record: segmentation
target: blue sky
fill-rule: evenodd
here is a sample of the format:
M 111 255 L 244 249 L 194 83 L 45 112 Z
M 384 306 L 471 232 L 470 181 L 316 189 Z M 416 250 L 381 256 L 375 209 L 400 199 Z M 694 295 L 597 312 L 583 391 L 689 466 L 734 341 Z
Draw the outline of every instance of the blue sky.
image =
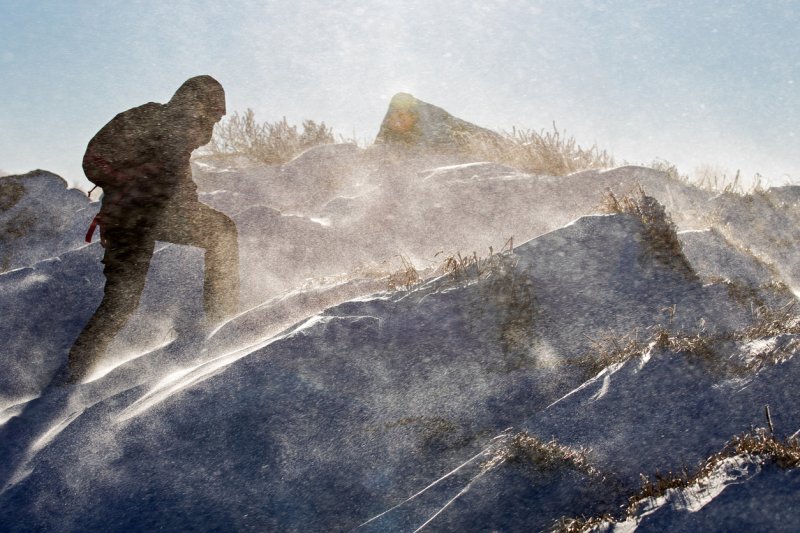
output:
M 692 173 L 697 165 L 708 164 L 731 173 L 740 168 L 746 177 L 759 172 L 775 183 L 800 182 L 800 93 L 800 2 L 565 1 L 555 2 L 500 0 L 479 2 L 395 1 L 195 1 L 191 2 L 105 1 L 44 2 L 0 0 L 0 169 L 16 173 L 42 167 L 60 174 L 74 185 L 85 186 L 79 164 L 87 142 L 102 125 L 120 111 L 150 101 L 166 101 L 185 78 L 210 73 L 226 86 L 229 111 L 252 107 L 260 120 L 324 121 L 342 135 L 373 139 L 392 94 L 403 90 L 465 119 L 493 129 L 549 128 L 553 121 L 583 144 L 597 143 L 622 160 L 639 163 L 661 157 L 676 163 L 683 172 Z

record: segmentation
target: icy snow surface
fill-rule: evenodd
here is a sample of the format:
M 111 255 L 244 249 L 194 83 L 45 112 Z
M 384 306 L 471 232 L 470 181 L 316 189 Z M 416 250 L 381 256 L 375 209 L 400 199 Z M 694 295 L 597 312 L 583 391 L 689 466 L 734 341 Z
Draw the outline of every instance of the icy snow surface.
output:
M 637 181 L 661 200 L 683 229 L 703 229 L 712 203 L 733 228 L 737 219 L 724 209 L 750 209 L 735 198 L 713 197 L 668 181 L 656 171 L 632 167 L 560 177 L 513 175 L 500 166 L 452 161 L 420 161 L 403 170 L 382 151 L 343 147 L 312 151 L 283 167 L 219 168 L 208 162 L 195 169 L 203 200 L 232 216 L 240 229 L 244 311 L 213 332 L 201 328 L 202 253 L 173 244 L 158 247 L 140 309 L 115 342 L 106 360 L 84 384 L 58 387 L 48 383 L 102 295 L 101 250 L 98 244 L 40 244 L 50 254 L 11 256 L 19 266 L 0 274 L 0 343 L 0 523 L 7 530 L 304 530 L 415 531 L 547 530 L 561 517 L 615 513 L 638 486 L 640 476 L 695 467 L 733 436 L 763 423 L 763 405 L 771 405 L 776 426 L 784 436 L 800 428 L 796 397 L 798 337 L 790 335 L 720 343 L 707 359 L 654 344 L 625 361 L 592 367 L 599 340 L 634 335 L 644 342 L 662 325 L 675 335 L 727 335 L 753 323 L 753 303 L 716 280 L 726 279 L 752 289 L 753 296 L 782 303 L 792 294 L 765 288 L 771 281 L 797 279 L 797 258 L 781 247 L 796 235 L 782 228 L 780 246 L 744 231 L 681 233 L 687 255 L 699 276 L 691 277 L 654 255 L 641 222 L 626 215 L 593 215 L 606 187 L 625 192 Z M 747 476 L 722 466 L 713 487 L 666 498 L 633 525 L 685 529 L 724 530 L 737 522 L 766 527 L 800 526 L 800 513 L 768 503 L 796 498 L 796 470 L 740 465 Z M 385 276 L 402 252 L 418 263 L 442 250 L 496 254 L 512 234 L 516 247 L 490 272 L 435 277 L 410 291 L 385 292 Z M 585 452 L 598 475 L 562 464 L 519 460 L 493 461 L 520 431 Z M 752 208 L 782 227 L 794 218 L 786 194 L 767 193 Z M 311 196 L 298 196 L 308 175 L 331 186 Z M 741 372 L 759 354 L 777 355 L 776 362 Z M 76 228 L 86 221 L 85 207 L 72 208 Z M 763 504 L 775 512 L 747 515 L 750 506 Z

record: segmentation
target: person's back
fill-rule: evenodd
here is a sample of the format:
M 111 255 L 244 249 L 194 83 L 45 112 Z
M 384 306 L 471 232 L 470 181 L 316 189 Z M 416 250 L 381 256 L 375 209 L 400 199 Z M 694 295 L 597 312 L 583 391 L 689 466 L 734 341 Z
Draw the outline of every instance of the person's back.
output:
M 209 142 L 215 124 L 225 113 L 224 92 L 218 82 L 209 76 L 199 76 L 186 81 L 167 104 L 148 103 L 119 114 L 102 128 L 89 143 L 83 162 L 86 177 L 104 190 L 102 206 L 97 219 L 105 252 L 104 259 L 106 282 L 104 300 L 76 341 L 69 355 L 71 380 L 80 379 L 98 358 L 138 305 L 156 240 L 196 246 L 206 249 L 205 303 L 207 322 L 216 323 L 235 313 L 238 306 L 238 250 L 236 228 L 230 218 L 198 201 L 196 187 L 191 177 L 190 157 L 193 150 Z
M 83 160 L 83 169 L 88 178 L 104 190 L 104 199 L 100 218 L 107 226 L 137 226 L 156 217 L 170 200 L 197 201 L 196 185 L 191 178 L 190 156 L 193 150 L 199 146 L 194 133 L 187 125 L 184 115 L 192 110 L 151 102 L 118 114 L 97 133 L 90 142 Z

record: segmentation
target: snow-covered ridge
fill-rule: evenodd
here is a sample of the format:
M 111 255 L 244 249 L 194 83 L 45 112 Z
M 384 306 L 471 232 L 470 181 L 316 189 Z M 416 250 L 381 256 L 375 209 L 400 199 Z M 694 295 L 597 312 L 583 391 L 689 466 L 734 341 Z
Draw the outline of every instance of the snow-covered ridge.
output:
M 777 188 L 746 197 L 701 191 L 651 169 L 635 167 L 580 172 L 561 177 L 532 175 L 450 151 L 398 150 L 385 143 L 365 149 L 343 144 L 310 149 L 283 166 L 196 157 L 193 168 L 201 200 L 233 217 L 240 231 L 242 312 L 212 331 L 202 327 L 203 252 L 176 245 L 158 245 L 140 308 L 85 384 L 65 388 L 49 383 L 103 292 L 99 244 L 84 245 L 83 233 L 97 207 L 52 176 L 41 174 L 0 178 L 10 193 L 0 197 L 5 272 L 0 274 L 0 524 L 7 530 L 201 529 L 414 531 L 547 530 L 564 517 L 613 515 L 623 522 L 614 527 L 727 529 L 744 522 L 753 529 L 797 528 L 800 518 L 791 505 L 797 468 L 779 470 L 749 457 L 723 461 L 705 483 L 672 492 L 625 523 L 619 512 L 645 476 L 696 468 L 734 436 L 764 424 L 764 405 L 770 405 L 776 434 L 783 437 L 800 428 L 800 414 L 794 399 L 800 326 L 790 286 L 799 286 L 797 188 Z M 666 257 L 642 220 L 625 215 L 598 215 L 607 188 L 620 197 L 638 184 L 661 202 L 676 223 L 689 271 Z M 411 265 L 439 274 L 407 290 L 388 291 L 388 273 Z M 442 260 L 451 257 L 493 259 L 457 267 Z M 750 505 L 763 505 L 769 512 L 744 516 Z M 758 493 L 783 503 L 780 515 Z M 497 255 L 505 242 L 513 251 Z
M 213 333 L 184 331 L 173 341 L 146 353 L 77 388 L 56 388 L 14 410 L 2 427 L 5 487 L 0 497 L 2 523 L 31 523 L 63 529 L 99 527 L 112 522 L 125 529 L 144 522 L 179 528 L 224 526 L 238 528 L 408 530 L 424 525 L 447 529 L 547 527 L 559 517 L 605 509 L 615 501 L 607 483 L 633 484 L 639 473 L 707 456 L 707 450 L 760 417 L 737 405 L 775 404 L 792 379 L 795 357 L 755 373 L 746 388 L 681 353 L 657 353 L 639 363 L 623 363 L 581 385 L 587 376 L 571 361 L 592 347 L 587 339 L 666 321 L 662 308 L 675 305 L 670 325 L 676 332 L 693 330 L 702 319 L 708 331 L 734 331 L 752 320 L 749 307 L 730 298 L 728 291 L 690 279 L 645 253 L 641 222 L 623 215 L 585 217 L 514 248 L 514 271 L 500 270 L 458 280 L 439 277 L 414 290 L 343 302 L 280 333 L 263 320 L 279 307 L 253 308 Z M 579 471 L 504 463 L 485 471 L 494 441 L 510 426 L 524 428 L 528 434 L 589 450 L 587 458 L 610 477 L 588 477 Z M 718 431 L 695 430 L 688 440 L 681 425 L 667 423 L 680 413 L 697 418 L 696 405 L 711 406 L 693 427 L 707 427 L 713 418 Z M 195 261 L 189 248 L 163 247 L 159 261 Z M 544 507 L 525 513 L 502 502 L 511 496 L 512 501 L 539 501 Z M 780 406 L 780 423 L 800 425 L 790 406 Z M 407 499 L 454 469 L 458 470 L 415 498 Z M 168 508 L 140 503 L 146 501 L 180 501 Z M 625 443 L 615 436 L 633 432 L 639 437 Z M 626 418 L 639 411 L 649 415 L 636 421 Z M 610 496 L 594 500 L 604 486 Z

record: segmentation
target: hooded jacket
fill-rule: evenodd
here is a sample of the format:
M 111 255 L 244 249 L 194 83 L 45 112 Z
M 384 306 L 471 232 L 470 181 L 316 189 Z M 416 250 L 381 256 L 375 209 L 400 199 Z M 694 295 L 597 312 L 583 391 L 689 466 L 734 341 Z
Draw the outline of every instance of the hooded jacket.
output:
M 153 224 L 158 218 L 162 210 L 172 205 L 197 201 L 197 189 L 191 175 L 190 157 L 193 150 L 209 142 L 214 124 L 225 114 L 224 92 L 218 82 L 209 76 L 199 76 L 184 83 L 166 105 L 151 102 L 118 114 L 102 128 L 90 141 L 83 159 L 83 169 L 88 179 L 103 188 L 103 201 L 99 216 L 100 228 L 144 228 Z

